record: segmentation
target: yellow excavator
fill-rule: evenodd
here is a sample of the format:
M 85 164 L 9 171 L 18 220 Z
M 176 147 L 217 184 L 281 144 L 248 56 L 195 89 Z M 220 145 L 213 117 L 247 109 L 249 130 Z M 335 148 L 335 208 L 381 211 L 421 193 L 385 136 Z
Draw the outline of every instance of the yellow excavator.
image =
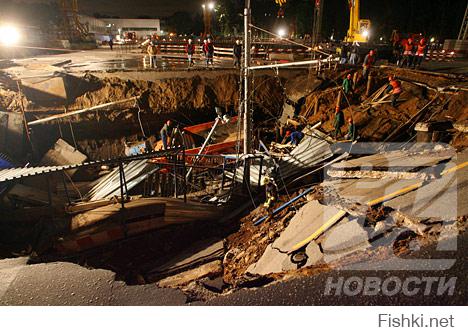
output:
M 369 41 L 371 24 L 371 21 L 367 19 L 360 19 L 360 0 L 348 0 L 348 4 L 350 11 L 350 17 L 349 28 L 347 34 L 345 38 L 345 42 L 354 42 L 365 43 Z M 315 0 L 314 28 L 313 37 L 313 44 L 315 45 L 319 39 L 322 17 L 321 19 L 324 0 Z M 287 0 L 275 0 L 275 3 L 281 7 L 287 3 Z
M 367 19 L 360 19 L 360 0 L 348 0 L 348 3 L 350 11 L 350 20 L 349 27 L 347 35 L 345 39 L 346 42 L 355 42 L 364 43 L 369 41 L 370 29 L 371 25 L 371 21 Z

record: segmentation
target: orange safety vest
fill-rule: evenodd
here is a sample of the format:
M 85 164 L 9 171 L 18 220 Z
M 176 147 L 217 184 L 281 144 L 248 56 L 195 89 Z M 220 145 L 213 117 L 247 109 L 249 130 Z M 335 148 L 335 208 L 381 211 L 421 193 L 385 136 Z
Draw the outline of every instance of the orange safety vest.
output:
M 420 43 L 417 48 L 417 50 L 416 55 L 419 56 L 424 56 L 425 51 L 426 47 L 426 44 L 421 45 Z
M 401 83 L 399 81 L 395 80 L 391 80 L 390 83 L 391 86 L 393 87 L 392 94 L 400 94 L 402 91 Z
M 413 46 L 414 46 L 412 42 L 407 42 L 404 46 L 404 55 L 412 55 L 413 53 Z

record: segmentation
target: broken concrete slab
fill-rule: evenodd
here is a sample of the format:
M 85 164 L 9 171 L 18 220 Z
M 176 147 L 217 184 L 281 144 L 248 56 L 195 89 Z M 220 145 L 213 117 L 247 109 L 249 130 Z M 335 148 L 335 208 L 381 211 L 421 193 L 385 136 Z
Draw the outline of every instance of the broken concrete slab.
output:
M 393 151 L 366 156 L 359 158 L 333 164 L 327 172 L 328 176 L 340 178 L 370 178 L 379 179 L 383 178 L 404 179 L 424 179 L 435 178 L 436 174 L 435 166 L 441 162 L 450 160 L 455 154 L 454 149 L 441 149 L 439 150 L 401 151 Z
M 211 239 L 195 243 L 195 244 L 164 264 L 148 272 L 152 276 L 156 276 L 164 274 L 171 274 L 193 267 L 198 264 L 206 263 L 223 257 L 224 253 L 224 244 L 222 240 Z
M 57 166 L 75 164 L 79 164 L 85 162 L 87 158 L 87 156 L 77 150 L 62 139 L 58 139 L 53 148 L 46 153 L 42 159 L 40 164 L 44 166 Z M 71 175 L 73 174 L 69 171 L 67 172 Z
M 468 215 L 468 199 L 466 196 L 468 193 L 468 166 L 449 173 L 445 174 L 440 178 L 433 181 L 430 181 L 417 190 L 388 201 L 383 204 L 393 208 L 413 217 L 420 218 L 431 218 L 449 221 L 454 220 L 458 217 Z M 446 169 L 454 168 L 468 161 L 468 150 L 457 154 L 456 158 L 449 162 Z
M 249 266 L 246 272 L 252 274 L 265 275 L 273 273 L 279 273 L 283 271 L 283 264 L 286 260 L 289 260 L 289 256 L 285 253 L 280 252 L 279 250 L 272 247 L 272 244 L 267 246 L 265 251 L 259 260 L 255 263 Z M 287 267 L 287 261 L 286 262 Z
M 224 281 L 222 276 L 212 279 L 206 279 L 202 281 L 201 282 L 202 285 L 207 289 L 214 292 L 218 293 L 222 293 L 223 289 L 226 287 L 226 283 Z
M 199 279 L 207 277 L 216 277 L 222 274 L 222 262 L 219 260 L 217 260 L 203 265 L 197 268 L 180 273 L 163 279 L 158 282 L 159 287 L 165 287 L 174 288 L 182 286 Z
M 307 256 L 307 260 L 304 266 L 305 267 L 307 267 L 315 265 L 321 261 L 323 257 L 323 254 L 321 250 L 319 245 L 315 242 L 310 242 L 307 246 L 305 252 Z
M 362 226 L 357 219 L 350 220 L 346 218 L 325 233 L 322 244 L 325 262 L 330 262 L 341 258 L 349 254 L 359 251 L 365 250 L 371 247 L 370 243 L 368 242 L 369 238 L 368 232 Z
M 278 239 L 273 244 L 273 248 L 274 248 L 287 253 L 291 252 L 296 244 L 307 238 L 321 227 L 329 220 L 338 214 L 341 211 L 335 207 L 322 205 L 316 200 L 309 202 L 301 208 L 291 220 L 288 226 Z
M 407 180 L 385 179 L 362 178 L 353 180 L 343 179 L 323 182 L 321 186 L 332 189 L 327 193 L 326 191 L 326 197 L 334 198 L 336 195 L 341 198 L 362 204 L 364 204 L 380 197 L 394 193 L 398 191 L 409 187 L 421 181 L 419 180 Z

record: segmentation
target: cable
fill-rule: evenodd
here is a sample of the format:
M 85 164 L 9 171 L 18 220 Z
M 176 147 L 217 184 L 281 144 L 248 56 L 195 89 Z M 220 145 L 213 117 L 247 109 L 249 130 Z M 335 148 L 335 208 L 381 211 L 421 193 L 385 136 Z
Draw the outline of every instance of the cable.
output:
M 294 41 L 284 38 L 283 37 L 279 35 L 266 30 L 256 26 L 252 24 L 249 24 L 249 26 L 256 29 L 264 32 L 271 35 L 281 39 L 292 44 L 293 44 L 304 47 L 308 49 L 311 49 L 311 47 Z M 325 55 L 330 56 L 332 55 L 319 50 L 314 50 Z
M 75 150 L 79 150 L 77 148 L 77 145 L 74 133 L 72 124 L 70 120 L 68 120 L 69 125 L 72 138 L 74 144 Z
M 138 109 L 137 115 L 141 131 L 145 139 L 147 138 L 146 134 L 144 130 L 140 116 L 141 109 L 137 99 L 135 101 L 135 107 L 139 108 Z

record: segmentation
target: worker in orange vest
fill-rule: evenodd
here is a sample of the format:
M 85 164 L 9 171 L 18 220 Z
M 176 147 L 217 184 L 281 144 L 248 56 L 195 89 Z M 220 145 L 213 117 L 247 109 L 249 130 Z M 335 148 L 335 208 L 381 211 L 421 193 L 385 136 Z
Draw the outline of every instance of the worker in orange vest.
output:
M 403 54 L 403 58 L 401 63 L 401 67 L 406 67 L 404 66 L 410 67 L 412 66 L 414 55 L 414 43 L 412 38 L 411 37 L 404 41 L 403 43 L 403 47 L 404 49 Z
M 391 98 L 391 106 L 396 107 L 398 99 L 401 94 L 403 90 L 402 89 L 401 82 L 397 80 L 396 79 L 394 75 L 390 75 L 388 79 L 389 80 L 389 84 L 386 90 L 386 93 L 391 93 L 392 97 Z
M 415 59 L 413 63 L 413 68 L 418 68 L 420 67 L 423 60 L 424 60 L 427 48 L 427 43 L 425 38 L 423 36 L 419 42 L 417 46 L 416 52 Z

